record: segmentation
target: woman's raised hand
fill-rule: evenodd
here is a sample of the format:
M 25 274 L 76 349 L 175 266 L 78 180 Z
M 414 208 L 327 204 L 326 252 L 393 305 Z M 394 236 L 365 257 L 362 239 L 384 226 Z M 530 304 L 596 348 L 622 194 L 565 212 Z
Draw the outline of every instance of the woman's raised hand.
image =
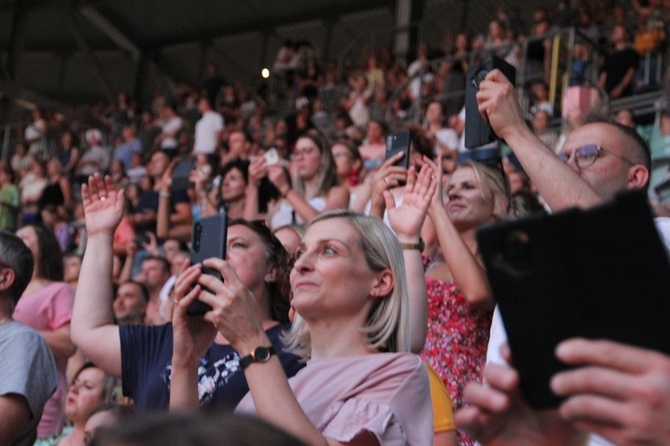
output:
M 115 189 L 112 179 L 108 175 L 103 179 L 98 172 L 88 178 L 88 184 L 82 184 L 82 200 L 84 208 L 87 233 L 89 237 L 103 233 L 113 234 L 123 215 L 124 209 L 124 191 Z
M 256 156 L 250 163 L 248 169 L 248 184 L 258 187 L 262 179 L 268 175 L 268 167 L 265 160 L 264 156 Z
M 435 210 L 440 208 L 444 208 L 444 190 L 442 164 L 442 155 L 440 154 L 437 159 L 437 163 L 433 162 L 430 158 L 424 156 L 423 160 L 424 164 L 430 166 L 434 170 L 437 182 L 435 191 L 431 200 L 430 205 L 428 211 L 429 213 Z
M 276 164 L 267 167 L 267 176 L 270 181 L 280 192 L 284 192 L 291 187 L 290 181 L 287 174 L 281 165 Z
M 174 171 L 179 161 L 176 157 L 170 163 L 163 173 L 161 177 L 157 182 L 156 189 L 163 190 L 169 192 L 171 186 L 173 181 Z
M 381 195 L 384 190 L 387 190 L 397 186 L 401 183 L 407 181 L 408 170 L 401 166 L 393 165 L 405 156 L 404 152 L 398 152 L 390 158 L 384 161 L 378 170 L 373 174 L 372 195 L 373 197 Z
M 407 177 L 407 181 L 403 198 L 401 205 L 396 207 L 394 197 L 390 191 L 384 191 L 384 195 L 390 224 L 396 235 L 407 237 L 418 237 L 420 233 L 429 206 L 437 188 L 437 179 L 434 168 L 428 164 L 424 164 L 418 174 L 417 174 L 414 166 L 410 167 Z

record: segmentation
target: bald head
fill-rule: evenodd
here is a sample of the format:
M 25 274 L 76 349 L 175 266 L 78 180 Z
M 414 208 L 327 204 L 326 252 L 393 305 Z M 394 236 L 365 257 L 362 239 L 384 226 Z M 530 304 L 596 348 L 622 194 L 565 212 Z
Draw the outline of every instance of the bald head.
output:
M 627 126 L 613 120 L 596 119 L 587 121 L 587 124 L 600 124 L 608 126 L 620 136 L 619 141 L 622 152 L 621 154 L 636 164 L 643 165 L 650 173 L 651 169 L 651 152 L 648 144 L 633 127 Z
M 560 150 L 560 154 L 567 160 L 567 164 L 604 200 L 611 200 L 619 192 L 630 189 L 646 189 L 648 184 L 650 168 L 650 159 L 648 146 L 634 130 L 609 121 L 588 123 L 572 131 Z M 579 167 L 575 161 L 574 153 L 579 149 L 589 145 L 596 145 L 602 149 L 592 163 Z

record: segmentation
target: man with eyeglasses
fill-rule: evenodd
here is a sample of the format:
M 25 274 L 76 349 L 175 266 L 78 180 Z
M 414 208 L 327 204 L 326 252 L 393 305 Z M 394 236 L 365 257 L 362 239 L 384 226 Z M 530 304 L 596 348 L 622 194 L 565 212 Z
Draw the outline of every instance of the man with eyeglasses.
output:
M 45 403 L 57 388 L 57 377 L 54 359 L 44 339 L 34 330 L 12 319 L 14 307 L 31 279 L 34 265 L 33 255 L 20 238 L 7 231 L 0 231 L 0 365 L 0 432 L 0 443 L 11 445 L 31 445 L 35 441 L 36 431 Z
M 509 355 L 502 356 L 506 335 L 498 313 L 494 319 L 485 374 L 486 386 L 471 383 L 464 393 L 471 405 L 457 414 L 458 425 L 484 444 L 508 445 L 529 444 L 598 444 L 599 440 L 584 435 L 584 431 L 598 434 L 618 444 L 670 444 L 670 357 L 659 353 L 614 342 L 576 339 L 565 341 L 556 349 L 558 358 L 579 368 L 556 375 L 551 384 L 554 392 L 567 398 L 557 411 L 534 412 L 522 401 L 518 387 L 519 377 L 515 370 L 506 365 Z M 500 71 L 494 70 L 488 74 L 477 95 L 480 112 L 487 117 L 496 134 L 506 141 L 553 212 L 575 206 L 588 208 L 610 200 L 619 192 L 628 189 L 646 189 L 649 181 L 650 161 L 649 148 L 635 131 L 609 121 L 589 122 L 570 133 L 558 156 L 540 142 L 523 121 L 515 90 Z M 656 219 L 657 227 L 666 247 L 670 248 L 670 219 Z

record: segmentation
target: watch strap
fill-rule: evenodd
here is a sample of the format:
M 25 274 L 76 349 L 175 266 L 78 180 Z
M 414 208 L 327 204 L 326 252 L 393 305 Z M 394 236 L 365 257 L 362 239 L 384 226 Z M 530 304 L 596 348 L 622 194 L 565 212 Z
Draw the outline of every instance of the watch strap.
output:
M 419 238 L 419 242 L 417 243 L 401 243 L 401 248 L 404 250 L 417 250 L 421 252 L 423 252 L 425 245 L 423 238 Z

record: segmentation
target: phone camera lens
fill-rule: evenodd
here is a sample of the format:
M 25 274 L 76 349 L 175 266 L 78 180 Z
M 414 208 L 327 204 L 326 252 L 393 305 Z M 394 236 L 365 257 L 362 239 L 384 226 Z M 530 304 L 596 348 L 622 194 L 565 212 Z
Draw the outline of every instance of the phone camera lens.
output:
M 481 82 L 484 81 L 488 73 L 488 70 L 484 69 L 482 69 L 476 73 L 472 80 L 473 85 L 478 89 L 480 85 Z

